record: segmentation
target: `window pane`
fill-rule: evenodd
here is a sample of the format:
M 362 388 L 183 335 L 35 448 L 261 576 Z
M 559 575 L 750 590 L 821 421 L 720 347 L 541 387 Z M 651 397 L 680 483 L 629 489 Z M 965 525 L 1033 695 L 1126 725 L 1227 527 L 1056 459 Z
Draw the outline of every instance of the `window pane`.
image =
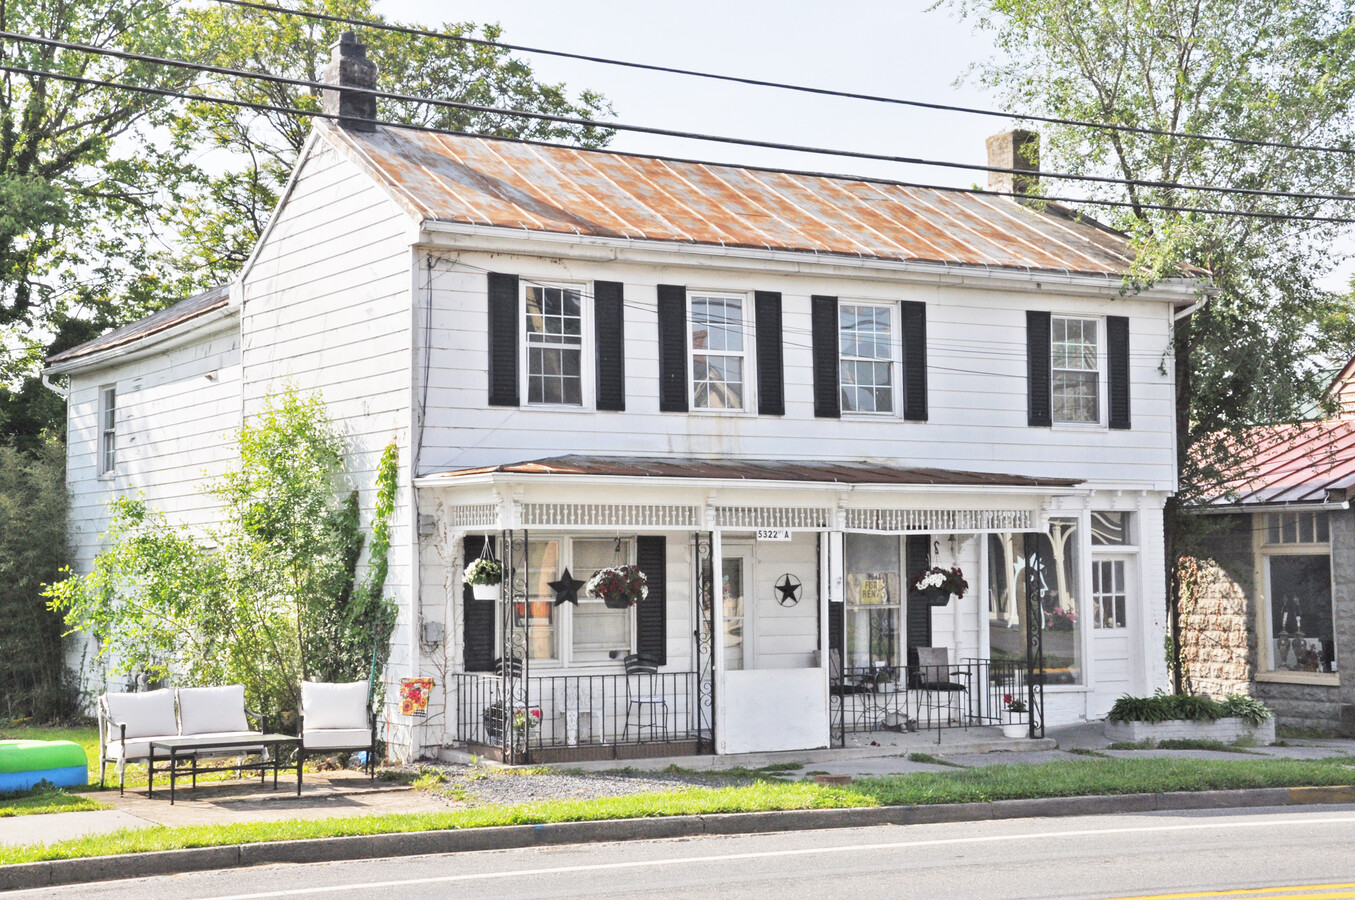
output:
M 1335 656 L 1332 610 L 1330 557 L 1325 555 L 1272 555 L 1267 557 L 1268 577 L 1268 593 L 1271 663 L 1272 669 L 1282 671 L 1331 672 Z
M 527 403 L 582 405 L 581 349 L 582 341 L 582 316 L 580 292 L 576 289 L 530 286 L 526 290 L 527 393 Z
M 903 597 L 899 537 L 887 535 L 846 534 L 844 541 L 846 597 L 845 621 L 846 635 L 844 665 L 849 668 L 866 668 L 879 665 L 897 666 L 900 662 L 900 605 Z
M 722 561 L 722 597 L 724 624 L 724 662 L 726 670 L 740 670 L 745 667 L 743 637 L 744 633 L 744 615 L 745 593 L 743 563 L 742 557 L 724 557 Z
M 989 621 L 990 653 L 994 663 L 1024 665 L 1028 607 L 1027 588 L 1032 587 L 1038 592 L 1031 603 L 1042 630 L 1045 684 L 1079 684 L 1083 683 L 1081 631 L 1086 614 L 1079 593 L 1079 539 L 1076 519 L 1053 519 L 1048 534 L 1031 535 L 1004 533 L 989 535 Z
M 528 659 L 553 659 L 557 656 L 555 648 L 556 632 L 556 609 L 554 605 L 554 593 L 549 584 L 560 577 L 560 543 L 556 540 L 529 541 L 527 547 L 527 578 L 525 611 L 522 604 L 515 604 L 514 614 L 519 624 L 525 624 L 527 631 Z
M 573 623 L 572 644 L 576 657 L 582 661 L 607 659 L 610 651 L 631 652 L 631 611 L 627 609 L 610 609 L 600 601 L 589 598 L 581 591 L 578 604 L 571 612 Z M 577 539 L 572 542 L 572 575 L 581 580 L 590 579 L 599 569 L 628 564 L 632 557 L 630 540 L 602 539 Z
M 744 336 L 743 331 L 743 301 L 737 298 L 704 297 L 694 296 L 691 300 L 691 328 L 693 403 L 696 408 L 717 409 L 742 409 L 744 404 L 743 373 Z
M 1092 544 L 1101 546 L 1114 545 L 1126 545 L 1132 543 L 1130 535 L 1130 518 L 1131 514 L 1127 512 L 1092 511 Z
M 844 305 L 839 307 L 841 408 L 847 412 L 892 412 L 892 364 L 893 352 L 890 308 L 881 306 Z

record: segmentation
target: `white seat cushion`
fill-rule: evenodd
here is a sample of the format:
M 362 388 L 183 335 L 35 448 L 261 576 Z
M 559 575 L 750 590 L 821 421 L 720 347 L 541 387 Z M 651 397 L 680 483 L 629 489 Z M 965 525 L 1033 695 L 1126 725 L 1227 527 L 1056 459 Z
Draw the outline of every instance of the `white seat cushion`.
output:
M 181 733 L 185 736 L 212 733 L 244 732 L 249 730 L 244 704 L 244 685 L 238 684 L 214 687 L 181 688 L 177 690 Z
M 367 711 L 368 681 L 345 683 L 316 683 L 303 681 L 301 685 L 301 704 L 305 730 L 352 729 L 367 730 L 371 727 Z
M 113 723 L 125 723 L 126 727 L 125 738 L 177 735 L 178 727 L 174 709 L 174 691 L 167 689 L 138 693 L 112 693 L 104 695 L 109 716 Z M 121 733 L 117 725 L 109 726 L 109 737 L 120 737 Z
M 345 749 L 365 749 L 370 747 L 372 735 L 369 728 L 357 729 L 329 729 L 313 730 L 307 727 L 303 736 L 303 746 L 308 750 Z
M 125 760 L 122 755 L 124 746 L 120 740 L 114 739 L 109 741 L 106 748 L 105 758 L 112 761 L 128 761 L 149 758 L 149 743 L 153 740 L 163 740 L 179 737 L 176 733 L 165 735 L 153 735 L 143 736 L 136 739 L 128 739 L 125 744 L 126 754 Z M 157 750 L 157 758 L 169 759 L 167 751 Z

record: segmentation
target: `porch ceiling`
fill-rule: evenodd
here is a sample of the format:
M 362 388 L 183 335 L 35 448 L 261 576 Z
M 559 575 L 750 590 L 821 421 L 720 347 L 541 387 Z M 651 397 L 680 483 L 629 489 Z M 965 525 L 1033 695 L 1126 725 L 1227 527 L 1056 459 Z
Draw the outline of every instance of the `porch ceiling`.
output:
M 460 480 L 478 480 L 496 475 L 525 476 L 588 476 L 604 478 L 641 478 L 792 482 L 846 485 L 887 485 L 964 487 L 1069 488 L 1082 484 L 1082 480 L 927 468 L 900 467 L 887 464 L 855 461 L 824 463 L 784 460 L 728 460 L 695 458 L 627 457 L 567 455 L 551 458 L 450 471 L 421 477 L 417 480 L 423 485 L 453 484 Z

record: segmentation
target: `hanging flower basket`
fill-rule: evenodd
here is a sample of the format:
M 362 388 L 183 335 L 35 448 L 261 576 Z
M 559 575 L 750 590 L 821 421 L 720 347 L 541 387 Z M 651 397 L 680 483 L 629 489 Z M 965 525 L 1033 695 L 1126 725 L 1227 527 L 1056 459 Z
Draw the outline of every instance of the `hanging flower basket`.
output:
M 961 599 L 969 587 L 959 567 L 944 569 L 940 567 L 931 567 L 914 574 L 910 580 L 912 589 L 922 595 L 930 606 L 943 606 L 948 605 L 951 595 Z
M 602 600 L 608 608 L 619 609 L 627 608 L 648 596 L 647 577 L 638 567 L 631 565 L 603 568 L 595 573 L 585 586 L 586 593 L 590 596 Z
M 496 600 L 499 596 L 502 573 L 502 565 L 492 557 L 482 556 L 468 564 L 463 573 L 464 580 L 471 585 L 473 597 L 478 600 Z

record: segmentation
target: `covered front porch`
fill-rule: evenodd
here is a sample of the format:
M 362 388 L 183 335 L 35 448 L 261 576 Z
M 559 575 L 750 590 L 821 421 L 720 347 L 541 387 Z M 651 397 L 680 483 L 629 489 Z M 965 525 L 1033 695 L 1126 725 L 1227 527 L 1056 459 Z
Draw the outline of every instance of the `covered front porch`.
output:
M 553 762 L 841 748 L 892 734 L 940 736 L 949 729 L 1042 735 L 1046 685 L 1081 677 L 1081 647 L 1058 651 L 1055 666 L 1042 656 L 1052 617 L 1075 618 L 1070 580 L 1084 577 L 1056 560 L 1088 513 L 1085 492 L 1074 481 L 857 465 L 570 458 L 420 478 L 420 511 L 432 518 L 450 592 L 455 656 L 445 681 L 446 727 L 440 741 L 502 762 Z M 637 565 L 648 577 L 650 596 L 627 610 L 610 610 L 568 588 L 614 562 Z M 504 578 L 494 600 L 477 600 L 455 577 L 467 561 L 487 552 L 503 565 Z M 959 567 L 970 584 L 963 597 L 938 598 L 910 589 L 913 573 L 930 566 Z

